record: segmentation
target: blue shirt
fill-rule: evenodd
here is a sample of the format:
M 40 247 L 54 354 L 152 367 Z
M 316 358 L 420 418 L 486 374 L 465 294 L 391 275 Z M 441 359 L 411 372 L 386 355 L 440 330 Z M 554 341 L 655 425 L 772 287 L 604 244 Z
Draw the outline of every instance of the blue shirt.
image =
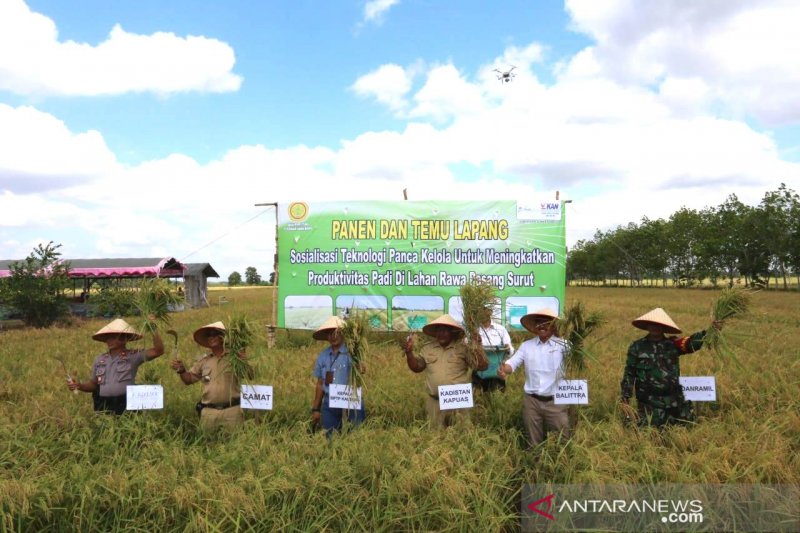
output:
M 320 352 L 315 364 L 313 375 L 322 380 L 324 394 L 327 395 L 329 391 L 329 387 L 325 382 L 326 372 L 333 371 L 333 384 L 338 384 L 345 385 L 349 383 L 351 367 L 351 359 L 346 347 L 343 343 L 338 349 L 338 354 L 333 354 L 330 346 Z

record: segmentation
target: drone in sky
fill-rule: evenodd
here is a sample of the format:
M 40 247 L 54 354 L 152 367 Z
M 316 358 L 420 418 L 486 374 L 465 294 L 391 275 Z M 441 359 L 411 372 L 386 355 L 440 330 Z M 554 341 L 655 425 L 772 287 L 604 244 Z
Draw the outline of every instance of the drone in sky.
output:
M 512 72 L 516 67 L 512 66 L 508 71 L 501 71 L 495 68 L 494 70 L 497 74 L 497 79 L 504 83 L 511 82 L 516 75 L 516 74 Z

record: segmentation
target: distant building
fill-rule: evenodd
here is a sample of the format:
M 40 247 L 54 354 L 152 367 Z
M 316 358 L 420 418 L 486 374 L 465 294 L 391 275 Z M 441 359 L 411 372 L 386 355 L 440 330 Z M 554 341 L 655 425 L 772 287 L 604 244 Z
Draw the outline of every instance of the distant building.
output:
M 220 278 L 219 274 L 213 269 L 209 263 L 191 263 L 185 265 L 186 269 L 183 276 L 185 288 L 185 301 L 193 308 L 205 306 L 209 306 L 207 295 L 207 279 L 210 277 Z

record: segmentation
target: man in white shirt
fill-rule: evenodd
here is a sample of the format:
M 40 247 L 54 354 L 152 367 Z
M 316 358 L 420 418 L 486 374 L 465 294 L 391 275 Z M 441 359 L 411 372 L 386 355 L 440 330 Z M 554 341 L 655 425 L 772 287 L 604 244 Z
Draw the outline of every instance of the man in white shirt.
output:
M 508 331 L 501 324 L 492 322 L 490 317 L 481 327 L 479 331 L 481 342 L 489 364 L 487 370 L 474 370 L 472 377 L 473 386 L 487 392 L 498 390 L 505 391 L 505 379 L 498 376 L 498 369 L 504 359 L 513 355 L 514 349 Z
M 555 335 L 556 331 L 555 324 L 558 314 L 550 309 L 542 309 L 521 318 L 521 325 L 538 336 L 522 343 L 514 355 L 502 364 L 498 370 L 498 375 L 502 378 L 516 370 L 519 366 L 524 364 L 526 377 L 524 387 L 523 410 L 523 419 L 530 443 L 534 446 L 542 442 L 545 437 L 545 424 L 555 432 L 560 434 L 560 439 L 565 440 L 571 436 L 567 405 L 554 405 L 554 396 L 557 382 L 564 376 L 563 368 L 565 355 L 567 349 L 565 341 Z

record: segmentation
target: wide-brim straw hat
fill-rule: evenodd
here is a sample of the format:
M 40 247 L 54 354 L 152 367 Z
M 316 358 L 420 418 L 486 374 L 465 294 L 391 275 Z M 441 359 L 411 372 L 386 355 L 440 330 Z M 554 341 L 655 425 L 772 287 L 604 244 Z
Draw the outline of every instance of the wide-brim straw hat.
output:
M 550 308 L 543 308 L 525 315 L 520 319 L 520 323 L 530 332 L 535 332 L 535 327 L 536 322 L 541 320 L 550 321 L 558 319 L 559 317 L 558 313 L 554 310 Z
M 345 324 L 344 320 L 337 316 L 333 315 L 327 319 L 323 323 L 311 336 L 316 340 L 327 340 L 328 335 L 330 330 L 341 329 Z
M 212 331 L 221 333 L 224 337 L 226 330 L 223 322 L 219 321 L 204 326 L 196 330 L 193 335 L 195 342 L 204 347 L 210 347 L 208 339 L 208 336 Z
M 102 342 L 106 342 L 107 338 L 113 336 L 126 336 L 128 341 L 133 341 L 141 339 L 143 337 L 136 330 L 123 319 L 115 319 L 95 333 L 91 339 Z
M 677 334 L 681 333 L 681 330 L 662 308 L 656 308 L 632 321 L 632 325 L 637 328 L 646 330 L 648 324 L 654 324 L 662 326 L 665 328 L 665 332 Z
M 461 324 L 456 321 L 450 314 L 444 314 L 422 327 L 422 332 L 426 335 L 433 337 L 434 336 L 433 329 L 441 325 L 447 326 L 457 330 L 459 335 L 463 335 L 465 331 Z

